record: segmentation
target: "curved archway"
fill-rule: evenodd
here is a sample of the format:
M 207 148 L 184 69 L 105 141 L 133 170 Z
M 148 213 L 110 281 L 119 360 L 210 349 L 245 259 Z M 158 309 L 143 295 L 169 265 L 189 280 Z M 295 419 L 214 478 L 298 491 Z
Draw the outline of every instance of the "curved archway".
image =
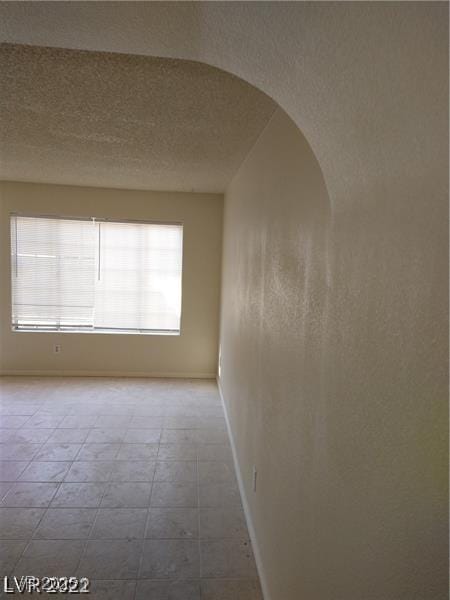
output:
M 444 118 L 447 109 L 445 80 L 447 75 L 446 40 L 446 7 L 438 3 L 383 4 L 337 4 L 330 6 L 308 3 L 263 4 L 239 3 L 231 7 L 224 3 L 116 3 L 113 10 L 100 3 L 66 3 L 55 10 L 51 4 L 26 2 L 15 6 L 1 5 L 1 39 L 9 42 L 188 59 L 218 67 L 247 81 L 275 100 L 289 115 L 308 139 L 323 169 L 334 202 L 341 202 L 341 198 L 360 181 L 378 180 L 389 173 L 389 163 L 386 159 L 385 143 L 393 143 L 396 151 L 390 160 L 404 155 L 397 166 L 406 177 L 405 167 L 423 170 L 424 161 L 444 167 L 441 157 L 446 151 L 439 121 L 430 117 L 432 112 Z M 400 135 L 410 124 L 426 119 L 427 135 L 422 136 L 419 144 L 412 145 Z M 397 122 L 398 132 L 392 130 L 392 122 Z M 431 111 L 430 98 L 434 99 Z

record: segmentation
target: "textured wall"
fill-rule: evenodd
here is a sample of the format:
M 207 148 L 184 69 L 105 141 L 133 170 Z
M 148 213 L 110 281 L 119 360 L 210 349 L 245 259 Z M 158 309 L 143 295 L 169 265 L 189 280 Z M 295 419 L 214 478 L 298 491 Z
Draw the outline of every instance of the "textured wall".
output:
M 321 171 L 306 141 L 291 120 L 280 109 L 268 125 L 228 189 L 225 202 L 221 339 L 221 385 L 228 411 L 268 589 L 273 600 L 443 600 L 447 597 L 446 412 L 446 369 L 434 352 L 445 354 L 445 341 L 438 329 L 445 323 L 440 299 L 445 295 L 445 233 L 433 210 L 422 210 L 420 226 L 394 210 L 386 211 L 381 194 L 378 207 L 369 217 L 364 210 L 338 211 L 331 206 Z M 252 465 L 258 469 L 258 490 L 252 493 Z M 430 230 L 441 241 L 431 252 Z
M 42 372 L 65 371 L 69 373 L 83 372 L 117 374 L 163 374 L 191 376 L 213 376 L 216 370 L 217 358 L 223 196 L 210 194 L 168 193 L 2 182 L 0 186 L 1 207 L 0 218 L 0 268 L 1 278 L 0 307 L 1 336 L 0 352 L 3 370 L 7 372 Z M 10 326 L 10 265 L 9 212 L 79 216 L 100 216 L 118 219 L 180 221 L 184 223 L 183 250 L 182 319 L 180 336 L 109 334 L 69 334 L 12 332 Z M 62 344 L 62 353 L 56 356 L 52 350 L 55 343 Z

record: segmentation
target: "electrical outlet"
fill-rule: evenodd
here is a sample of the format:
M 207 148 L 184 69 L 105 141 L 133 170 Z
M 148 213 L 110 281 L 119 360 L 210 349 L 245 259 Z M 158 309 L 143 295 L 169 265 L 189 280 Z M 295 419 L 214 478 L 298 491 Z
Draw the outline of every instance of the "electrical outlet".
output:
M 60 354 L 62 350 L 62 348 L 60 344 L 55 344 L 54 347 L 54 354 Z
M 257 471 L 256 466 L 253 466 L 252 482 L 253 492 L 256 492 L 257 478 Z

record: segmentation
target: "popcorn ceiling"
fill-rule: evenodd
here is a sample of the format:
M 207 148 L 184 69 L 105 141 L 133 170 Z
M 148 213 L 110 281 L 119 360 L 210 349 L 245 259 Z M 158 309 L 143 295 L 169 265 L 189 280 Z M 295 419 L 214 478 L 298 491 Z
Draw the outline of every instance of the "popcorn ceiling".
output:
M 0 70 L 3 76 L 0 94 L 0 179 L 126 188 L 216 192 L 224 190 L 274 111 L 276 105 L 266 95 L 240 79 L 216 68 L 201 63 L 175 59 L 8 44 L 2 44 L 0 55 Z

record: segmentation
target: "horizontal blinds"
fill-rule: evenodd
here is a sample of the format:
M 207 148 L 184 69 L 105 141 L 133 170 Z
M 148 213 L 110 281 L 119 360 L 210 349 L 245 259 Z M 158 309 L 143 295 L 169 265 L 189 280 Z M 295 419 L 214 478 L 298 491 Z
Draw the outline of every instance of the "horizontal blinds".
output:
M 104 328 L 122 327 L 126 329 L 159 330 L 178 330 L 180 321 L 182 240 L 181 227 L 174 225 L 145 225 L 133 223 L 99 223 L 100 269 L 96 288 L 95 319 L 96 326 Z
M 182 225 L 101 222 L 41 217 L 25 217 L 13 216 L 11 221 L 12 293 L 12 322 L 15 327 L 24 328 L 30 327 L 64 329 L 137 330 L 179 331 L 181 310 L 182 241 Z
M 94 224 L 90 221 L 82 221 L 27 217 L 13 217 L 11 222 L 12 242 L 12 325 L 52 327 L 87 326 L 92 325 L 94 306 L 95 279 L 93 275 L 95 270 L 96 254 L 95 246 L 96 232 Z

